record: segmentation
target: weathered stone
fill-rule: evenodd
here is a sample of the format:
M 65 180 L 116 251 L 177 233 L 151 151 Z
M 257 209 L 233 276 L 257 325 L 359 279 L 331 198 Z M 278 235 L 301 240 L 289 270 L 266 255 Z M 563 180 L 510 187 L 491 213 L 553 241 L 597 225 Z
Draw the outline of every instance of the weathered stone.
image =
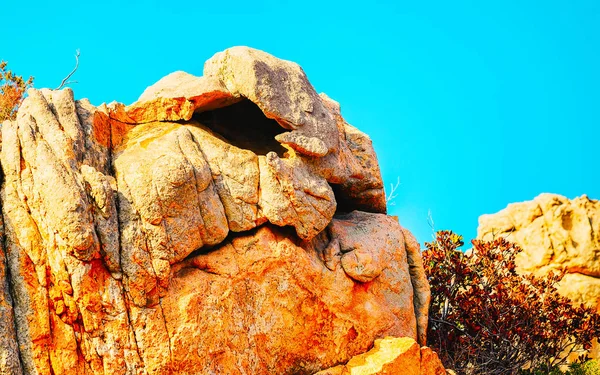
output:
M 14 313 L 23 373 L 59 374 L 92 372 L 121 373 L 140 364 L 128 319 L 126 306 L 119 280 L 120 275 L 116 210 L 107 161 L 110 151 L 106 146 L 106 140 L 97 126 L 104 124 L 99 119 L 100 114 L 86 102 L 74 102 L 71 90 L 62 91 L 30 90 L 14 122 L 6 122 L 2 128 L 2 163 L 5 179 L 2 189 L 2 208 L 6 226 L 6 252 L 10 276 L 9 282 L 14 296 Z
M 311 374 L 326 366 L 347 360 L 353 355 L 367 349 L 376 337 L 384 332 L 415 337 L 416 324 L 411 304 L 412 288 L 405 283 L 396 285 L 396 289 L 388 290 L 390 282 L 408 277 L 406 269 L 387 268 L 387 274 L 366 285 L 359 285 L 348 278 L 341 267 L 332 272 L 322 264 L 316 251 L 310 251 L 316 243 L 297 246 L 286 232 L 264 225 L 254 233 L 238 237 L 206 254 L 200 254 L 174 266 L 169 292 L 158 306 L 140 311 L 145 317 L 140 323 L 140 329 L 134 324 L 138 342 L 148 356 L 143 362 L 156 364 L 155 372 L 173 371 L 179 373 L 205 373 L 216 372 L 236 374 L 241 363 L 248 362 L 243 367 L 250 373 L 302 373 Z M 151 357 L 161 353 L 163 357 L 157 360 Z M 151 312 L 157 309 L 163 312 Z M 149 325 L 153 328 L 144 330 Z
M 145 90 L 136 103 L 126 107 L 122 105 L 116 105 L 111 112 L 111 117 L 124 123 L 139 124 L 160 121 L 169 121 L 190 120 L 195 112 L 211 110 L 232 104 L 240 100 L 240 96 L 233 96 L 218 79 L 207 77 L 197 77 L 179 70 L 166 76 Z
M 426 345 L 426 339 L 428 323 L 428 316 L 431 297 L 431 292 L 426 273 L 425 273 L 419 244 L 415 237 L 406 228 L 402 228 L 404 242 L 406 250 L 410 276 L 414 292 L 414 307 L 417 320 L 417 342 L 421 345 Z
M 0 244 L 0 374 L 13 374 L 18 375 L 22 374 L 22 370 L 19 355 L 16 333 L 12 298 L 10 294 L 9 285 L 7 275 L 7 266 L 5 253 L 3 244 Z M 1 236 L 4 237 L 4 225 L 0 216 L 0 226 Z
M 265 218 L 261 216 L 258 210 L 259 196 L 259 172 L 258 157 L 252 151 L 241 149 L 231 145 L 215 136 L 210 130 L 200 124 L 196 126 L 186 126 L 200 146 L 203 155 L 210 168 L 215 186 L 225 210 L 230 229 L 235 232 L 249 230 L 265 222 Z
M 553 270 L 564 271 L 565 275 L 557 286 L 559 293 L 571 299 L 575 306 L 584 305 L 600 312 L 600 201 L 591 199 L 584 195 L 571 200 L 559 195 L 551 194 L 541 194 L 532 201 L 511 204 L 505 209 L 495 214 L 481 216 L 479 220 L 478 237 L 487 240 L 502 236 L 519 245 L 523 250 L 515 259 L 518 272 L 527 273 L 543 276 Z M 596 342 L 589 353 L 592 358 L 600 358 L 600 345 Z
M 493 215 L 483 215 L 479 220 L 478 238 L 486 240 L 499 236 L 503 236 L 523 247 L 523 252 L 517 256 L 516 263 L 520 271 L 544 275 L 551 270 L 563 270 L 567 273 L 559 286 L 559 291 L 577 303 L 600 309 L 600 291 L 600 274 L 600 202 L 584 196 L 571 200 L 559 195 L 541 194 L 532 201 L 511 204 L 505 209 Z
M 114 165 L 119 191 L 119 219 L 121 227 L 123 270 L 128 277 L 127 284 L 136 304 L 141 306 L 156 303 L 168 287 L 171 264 L 178 262 L 195 250 L 207 245 L 216 245 L 224 240 L 229 230 L 224 209 L 216 189 L 210 169 L 204 155 L 187 127 L 174 123 L 163 123 L 140 124 L 129 133 L 126 142 L 115 156 Z
M 398 374 L 417 375 L 445 375 L 446 373 L 436 353 L 427 347 L 420 348 L 414 339 L 405 337 L 400 338 L 392 337 L 385 337 L 387 338 L 375 340 L 374 348 L 363 354 L 358 355 L 352 358 L 347 364 L 320 371 L 316 375 L 394 375 Z
M 234 96 L 242 96 L 257 104 L 268 118 L 275 119 L 283 128 L 291 130 L 291 134 L 278 136 L 280 142 L 287 144 L 298 152 L 311 156 L 323 156 L 327 153 L 337 150 L 339 139 L 338 129 L 333 116 L 309 82 L 301 67 L 295 63 L 278 59 L 264 52 L 246 47 L 233 47 L 217 54 L 206 62 L 204 68 L 204 76 L 218 78 Z
M 298 152 L 298 156 L 313 172 L 339 187 L 339 198 L 342 206 L 374 212 L 386 213 L 385 195 L 376 156 L 368 136 L 345 122 L 341 114 L 339 104 L 329 98 L 325 94 L 317 95 L 299 66 L 291 62 L 280 60 L 264 52 L 245 47 L 234 47 L 216 55 L 205 64 L 205 77 L 196 77 L 184 72 L 175 72 L 165 77 L 147 89 L 137 102 L 128 107 L 118 104 L 110 105 L 110 116 L 113 120 L 114 133 L 130 124 L 159 121 L 171 121 L 190 120 L 195 114 L 212 112 L 250 98 L 268 117 L 285 129 L 296 129 L 290 132 L 277 131 L 273 136 L 273 140 Z M 114 144 L 119 145 L 121 136 L 117 135 Z M 257 124 L 250 123 L 245 126 L 250 130 Z M 262 154 L 277 150 L 273 147 Z
M 328 182 L 336 184 L 337 190 L 336 196 L 339 206 L 343 208 L 349 206 L 353 208 L 371 212 L 386 213 L 385 193 L 383 187 L 383 183 L 376 155 L 370 138 L 364 133 L 347 123 L 342 116 L 340 105 L 323 93 L 319 95 L 326 106 L 334 116 L 341 137 L 338 150 L 320 159 L 306 158 L 307 164 L 313 168 L 316 173 L 326 178 Z
M 357 211 L 386 212 L 378 163 L 369 138 L 345 122 L 335 101 L 316 94 L 299 66 L 249 48 L 233 48 L 217 55 L 206 64 L 206 78 L 177 72 L 155 83 L 129 108 L 117 103 L 95 107 L 86 100 L 74 101 L 72 91 L 30 90 L 15 120 L 3 123 L 1 158 L 4 179 L 0 196 L 7 239 L 0 251 L 0 374 L 187 374 L 210 373 L 245 374 L 311 374 L 340 363 L 368 350 L 376 339 L 389 335 L 409 337 L 424 343 L 429 292 L 416 239 L 394 219 L 383 214 Z
M 343 182 L 341 192 L 342 194 L 340 198 L 359 209 L 374 212 L 386 213 L 386 206 L 385 193 L 377 159 L 373 148 L 371 139 L 364 133 L 346 123 L 344 128 L 348 147 L 360 166 L 361 173 L 357 176 L 352 174 L 349 179 Z
M 421 347 L 420 354 L 421 352 L 421 375 L 446 375 L 447 373 L 446 369 L 444 369 L 443 365 L 440 360 L 436 352 L 434 352 L 431 348 L 427 347 Z
M 282 159 L 272 152 L 265 157 L 259 157 L 260 180 L 260 198 L 259 202 L 260 210 L 271 223 L 281 226 L 294 226 L 299 236 L 304 239 L 311 239 L 324 229 L 332 219 L 336 208 L 336 201 L 332 190 L 325 180 L 317 175 L 311 174 L 309 169 L 296 157 Z

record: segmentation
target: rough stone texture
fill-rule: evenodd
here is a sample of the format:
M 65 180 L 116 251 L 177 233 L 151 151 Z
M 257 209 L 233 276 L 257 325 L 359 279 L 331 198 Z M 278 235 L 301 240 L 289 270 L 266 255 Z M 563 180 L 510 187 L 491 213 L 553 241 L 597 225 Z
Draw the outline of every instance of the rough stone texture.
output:
M 21 364 L 20 361 L 15 329 L 15 324 L 12 299 L 10 293 L 7 275 L 7 269 L 6 258 L 3 247 L 0 245 L 0 327 L 2 327 L 0 330 L 0 373 L 13 374 L 22 374 Z M 3 224 L 0 217 L 0 227 L 3 237 Z
M 113 188 L 114 180 L 109 173 L 110 150 L 104 146 L 103 131 L 94 127 L 105 123 L 95 120 L 94 109 L 85 101 L 74 102 L 71 90 L 30 90 L 20 109 L 16 121 L 4 123 L 2 129 L 2 166 L 5 177 L 2 189 L 2 207 L 6 233 L 6 249 L 14 306 L 15 321 L 23 372 L 30 374 L 103 372 L 123 373 L 127 367 L 141 367 L 128 317 L 121 279 L 119 252 L 119 230 Z
M 206 65 L 204 78 L 177 71 L 154 84 L 130 107 L 117 103 L 95 107 L 86 100 L 74 100 L 72 91 L 30 90 L 15 120 L 3 123 L 1 161 L 4 177 L 0 196 L 6 237 L 0 252 L 0 374 L 311 374 L 343 362 L 372 347 L 374 340 L 388 335 L 409 337 L 424 344 L 429 292 L 416 239 L 394 219 L 385 215 L 385 197 L 378 164 L 369 137 L 344 122 L 338 104 L 324 95 L 317 95 L 299 66 L 242 46 L 217 54 Z
M 566 271 L 565 275 L 558 286 L 558 291 L 570 299 L 577 305 L 583 304 L 600 312 L 600 201 L 591 199 L 584 195 L 571 200 L 559 195 L 551 194 L 541 194 L 532 201 L 511 204 L 505 209 L 493 215 L 484 215 L 479 218 L 478 238 L 490 240 L 498 236 L 503 236 L 521 246 L 524 251 L 515 258 L 519 272 L 533 273 L 542 276 L 553 270 Z M 600 346 L 596 343 L 590 353 L 593 358 L 600 358 Z
M 295 63 L 278 59 L 264 52 L 243 47 L 234 47 L 222 52 L 218 53 L 206 62 L 204 68 L 204 76 L 218 78 L 234 96 L 242 96 L 257 104 L 266 116 L 275 120 L 283 127 L 292 131 L 278 135 L 278 140 L 305 155 L 322 157 L 328 153 L 337 150 L 340 138 L 338 128 L 334 117 L 310 84 L 301 67 Z
M 398 374 L 415 375 L 445 375 L 446 373 L 436 353 L 427 347 L 420 348 L 417 342 L 413 339 L 405 337 L 399 338 L 391 337 L 375 340 L 374 348 L 367 352 L 354 357 L 344 365 L 340 365 L 332 368 L 321 371 L 314 375 L 394 375 Z
M 532 201 L 512 204 L 496 214 L 481 216 L 479 220 L 478 237 L 487 241 L 496 236 L 503 236 L 521 246 L 523 250 L 516 260 L 519 271 L 545 275 L 551 270 L 563 270 L 567 273 L 559 286 L 559 291 L 573 300 L 577 304 L 581 303 L 600 310 L 600 201 L 589 199 L 586 195 L 570 200 L 559 195 L 549 194 L 541 194 Z
M 240 96 L 233 96 L 218 79 L 207 77 L 196 77 L 185 72 L 179 71 L 165 76 L 154 85 L 146 89 L 137 102 L 130 106 L 116 105 L 110 117 L 125 123 L 139 124 L 157 121 L 167 121 L 190 120 L 195 112 L 210 110 L 232 104 L 240 100 Z
M 421 374 L 436 375 L 443 375 L 447 374 L 447 372 L 438 356 L 437 353 L 428 347 L 421 347 L 420 354 L 421 352 Z
M 430 303 L 430 296 L 431 298 L 430 288 L 426 274 L 423 267 L 423 262 L 420 249 L 420 245 L 416 239 L 406 228 L 402 228 L 409 267 L 409 271 L 414 292 L 414 307 L 417 320 L 417 342 L 422 345 L 426 344 L 426 337 L 428 322 L 428 314 Z

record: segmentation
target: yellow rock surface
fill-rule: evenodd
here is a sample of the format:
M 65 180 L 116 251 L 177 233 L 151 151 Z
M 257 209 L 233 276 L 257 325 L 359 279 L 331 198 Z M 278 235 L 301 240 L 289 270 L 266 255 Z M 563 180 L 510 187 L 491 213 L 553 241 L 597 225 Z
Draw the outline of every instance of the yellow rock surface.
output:
M 583 304 L 600 312 L 600 200 L 589 199 L 586 195 L 570 200 L 557 194 L 541 194 L 532 201 L 511 204 L 503 210 L 495 214 L 484 215 L 479 218 L 478 238 L 488 240 L 502 236 L 519 245 L 524 251 L 516 257 L 517 271 L 525 273 L 531 273 L 542 276 L 553 270 L 566 271 L 565 275 L 557 286 L 558 292 L 569 298 L 577 305 Z M 592 358 L 600 357 L 600 346 L 597 342 L 589 353 Z
M 414 339 L 407 337 L 385 337 L 387 338 L 375 340 L 374 347 L 366 353 L 358 355 L 354 357 L 344 365 L 340 365 L 317 373 L 316 375 L 392 375 L 396 374 L 411 375 L 442 375 L 446 373 L 436 353 L 425 347 L 420 348 L 418 344 Z
M 15 121 L 3 122 L 0 157 L 3 173 L 0 197 L 5 238 L 0 249 L 0 374 L 84 374 L 88 375 L 128 374 L 312 374 L 368 351 L 377 337 L 405 336 L 424 344 L 430 295 L 417 241 L 395 218 L 387 216 L 379 164 L 369 137 L 344 121 L 338 104 L 315 91 L 299 65 L 247 47 L 236 47 L 214 55 L 206 64 L 204 78 L 177 71 L 148 88 L 136 103 L 93 106 L 86 100 L 75 100 L 72 90 L 29 90 Z M 418 364 L 420 349 L 416 343 L 408 346 Z M 382 365 L 382 371 L 392 371 L 393 362 Z
M 565 277 L 558 287 L 560 292 L 571 299 L 577 304 L 584 304 L 600 311 L 600 201 L 583 196 L 570 200 L 562 196 L 553 194 L 542 194 L 531 201 L 511 204 L 505 209 L 495 214 L 481 216 L 479 220 L 478 238 L 488 240 L 498 236 L 502 236 L 522 247 L 523 251 L 516 259 L 518 271 L 544 275 L 553 270 L 566 271 Z

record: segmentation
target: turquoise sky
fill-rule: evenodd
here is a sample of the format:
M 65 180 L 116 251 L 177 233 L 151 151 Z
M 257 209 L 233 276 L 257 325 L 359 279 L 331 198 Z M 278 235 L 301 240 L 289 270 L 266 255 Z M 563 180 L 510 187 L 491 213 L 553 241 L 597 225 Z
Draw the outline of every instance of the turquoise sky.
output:
M 600 199 L 599 153 L 600 139 L 600 1 L 370 1 L 366 2 L 290 1 L 208 1 L 103 1 L 22 1 L 6 0 L 2 2 L 0 56 L 18 74 L 35 76 L 35 87 L 56 87 L 73 66 L 75 49 L 81 49 L 80 67 L 73 78 L 79 82 L 72 86 L 78 99 L 87 97 L 95 104 L 116 100 L 130 105 L 147 86 L 176 69 L 201 76 L 204 61 L 220 50 L 236 45 L 247 45 L 301 64 L 315 88 L 340 102 L 345 120 L 372 136 L 387 186 L 399 177 L 401 182 L 391 212 L 423 242 L 432 238 L 427 218 L 430 209 L 437 229 L 451 229 L 469 239 L 475 237 L 478 215 L 496 212 L 512 202 L 528 200 L 543 192 L 559 193 L 571 198 L 584 194 Z

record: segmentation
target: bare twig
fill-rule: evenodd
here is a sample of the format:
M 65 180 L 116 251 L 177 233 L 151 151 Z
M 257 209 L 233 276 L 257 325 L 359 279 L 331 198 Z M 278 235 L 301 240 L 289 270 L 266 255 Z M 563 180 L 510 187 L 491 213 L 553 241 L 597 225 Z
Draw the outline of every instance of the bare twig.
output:
M 397 189 L 400 184 L 400 179 L 398 176 L 396 184 L 390 184 L 390 192 L 386 197 L 386 203 L 389 205 L 393 205 L 396 203 L 392 202 L 397 196 Z
M 443 324 L 451 327 L 455 329 L 465 335 L 471 338 L 474 338 L 470 334 L 459 327 L 453 323 L 449 321 L 442 319 L 437 319 L 430 317 L 429 316 L 429 321 L 440 324 Z
M 68 84 L 77 83 L 77 81 L 69 81 L 69 78 L 75 73 L 78 68 L 80 52 L 77 48 L 75 56 L 76 60 L 76 64 L 73 70 L 63 79 L 61 83 L 56 89 L 57 90 L 61 89 L 62 88 L 66 85 Z
M 435 225 L 431 210 L 430 208 L 428 211 L 428 213 L 427 220 L 428 224 L 432 231 L 434 241 L 436 239 L 435 232 Z

